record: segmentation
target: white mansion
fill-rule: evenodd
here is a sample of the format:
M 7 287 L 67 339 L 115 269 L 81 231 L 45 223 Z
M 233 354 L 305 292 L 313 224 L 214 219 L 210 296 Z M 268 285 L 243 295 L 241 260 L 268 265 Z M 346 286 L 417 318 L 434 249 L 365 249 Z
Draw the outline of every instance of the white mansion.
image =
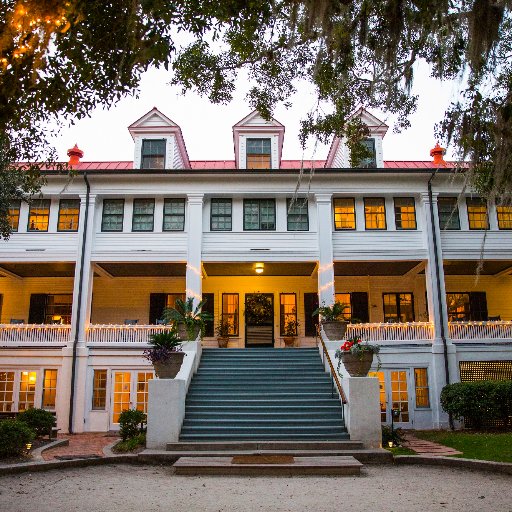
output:
M 444 383 L 487 378 L 512 378 L 512 207 L 486 203 L 463 187 L 463 177 L 442 161 L 442 149 L 431 150 L 436 162 L 384 161 L 381 143 L 388 127 L 366 111 L 359 112 L 372 134 L 366 142 L 374 156 L 351 169 L 344 140 L 335 138 L 326 161 L 303 162 L 305 171 L 296 201 L 294 197 L 302 162 L 281 159 L 285 127 L 276 121 L 266 122 L 255 111 L 233 126 L 234 161 L 190 161 L 180 127 L 155 108 L 129 127 L 134 143 L 134 162 L 80 162 L 81 151 L 74 147 L 70 153 L 77 175 L 73 178 L 49 170 L 41 197 L 28 204 L 13 203 L 10 211 L 13 233 L 9 240 L 0 242 L 0 415 L 34 406 L 55 410 L 61 431 L 105 431 L 118 428 L 119 413 L 128 407 L 146 408 L 149 382 L 154 370 L 142 356 L 149 335 L 164 328 L 160 321 L 162 311 L 179 297 L 204 297 L 215 321 L 207 326 L 203 347 L 217 346 L 214 329 L 223 318 L 230 324 L 230 347 L 282 346 L 285 322 L 298 320 L 296 345 L 315 347 L 316 321 L 311 315 L 320 302 L 332 303 L 334 298 L 347 304 L 348 335 L 360 334 L 362 338 L 381 345 L 382 367 L 373 373 L 380 381 L 382 422 L 390 422 L 392 409 L 398 411 L 397 424 L 413 428 L 439 427 L 447 423 L 438 401 Z M 243 308 L 247 297 L 257 293 L 271 296 L 274 312 L 265 336 L 253 337 Z M 484 266 L 476 278 L 476 268 L 482 257 Z M 310 184 L 309 169 L 315 169 Z

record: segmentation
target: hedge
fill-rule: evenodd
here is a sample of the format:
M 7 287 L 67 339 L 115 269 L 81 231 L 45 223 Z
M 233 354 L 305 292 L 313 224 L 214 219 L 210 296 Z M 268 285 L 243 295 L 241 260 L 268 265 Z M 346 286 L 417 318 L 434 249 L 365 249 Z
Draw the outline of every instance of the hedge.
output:
M 467 425 L 478 428 L 490 423 L 499 424 L 506 428 L 511 424 L 512 414 L 512 380 L 495 381 L 488 380 L 482 381 L 450 384 L 444 387 L 441 393 L 441 404 L 446 413 L 451 413 L 455 420 L 464 420 Z

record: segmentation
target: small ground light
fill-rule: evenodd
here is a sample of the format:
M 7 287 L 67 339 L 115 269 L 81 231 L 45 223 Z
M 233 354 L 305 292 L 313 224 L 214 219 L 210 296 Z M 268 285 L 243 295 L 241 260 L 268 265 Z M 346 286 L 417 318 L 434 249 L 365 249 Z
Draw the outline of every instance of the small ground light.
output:
M 390 441 L 388 443 L 389 448 L 392 448 L 393 447 L 393 443 L 394 442 Z
M 32 447 L 32 443 L 26 443 L 26 450 L 29 451 L 30 451 L 30 450 Z

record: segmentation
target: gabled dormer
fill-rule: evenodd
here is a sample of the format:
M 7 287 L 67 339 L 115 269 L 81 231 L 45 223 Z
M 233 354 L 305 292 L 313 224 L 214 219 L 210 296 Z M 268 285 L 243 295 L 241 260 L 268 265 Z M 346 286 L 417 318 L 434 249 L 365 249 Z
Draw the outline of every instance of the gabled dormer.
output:
M 335 137 L 331 146 L 325 165 L 326 168 L 348 168 L 352 167 L 361 168 L 384 168 L 384 163 L 382 145 L 382 141 L 388 129 L 387 125 L 365 109 L 361 107 L 351 115 L 351 118 L 359 117 L 364 124 L 366 124 L 369 130 L 369 135 L 363 142 L 373 155 L 356 165 L 352 166 L 350 162 L 350 153 L 346 143 L 346 138 Z
M 233 126 L 233 132 L 236 167 L 239 169 L 279 169 L 281 160 L 282 148 L 284 137 L 285 127 L 275 119 L 267 121 L 255 110 Z
M 180 127 L 170 119 L 164 115 L 155 107 L 131 125 L 128 129 L 134 141 L 134 169 L 190 169 L 190 164 L 184 141 Z

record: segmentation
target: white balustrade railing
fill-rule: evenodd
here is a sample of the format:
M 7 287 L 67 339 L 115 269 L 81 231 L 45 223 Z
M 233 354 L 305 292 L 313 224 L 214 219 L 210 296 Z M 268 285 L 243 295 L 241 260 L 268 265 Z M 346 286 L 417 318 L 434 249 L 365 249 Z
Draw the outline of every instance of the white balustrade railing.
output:
M 469 321 L 467 322 L 453 322 L 449 323 L 449 334 L 451 339 L 456 340 L 474 340 L 503 339 L 507 340 L 512 339 L 512 321 Z
M 345 337 L 347 338 L 355 336 L 359 336 L 363 341 L 367 341 L 371 343 L 419 343 L 433 340 L 434 336 L 434 328 L 432 323 L 428 322 L 412 322 L 410 323 L 372 323 L 350 324 L 348 325 Z
M 144 344 L 148 343 L 150 335 L 169 330 L 171 326 L 163 325 L 116 325 L 108 324 L 104 325 L 96 324 L 91 324 L 86 331 L 86 342 L 96 344 L 111 344 L 134 343 Z
M 59 344 L 65 344 L 69 343 L 71 326 L 59 324 L 0 324 L 0 344 L 6 346 L 11 345 L 34 344 L 46 344 L 50 343 Z

